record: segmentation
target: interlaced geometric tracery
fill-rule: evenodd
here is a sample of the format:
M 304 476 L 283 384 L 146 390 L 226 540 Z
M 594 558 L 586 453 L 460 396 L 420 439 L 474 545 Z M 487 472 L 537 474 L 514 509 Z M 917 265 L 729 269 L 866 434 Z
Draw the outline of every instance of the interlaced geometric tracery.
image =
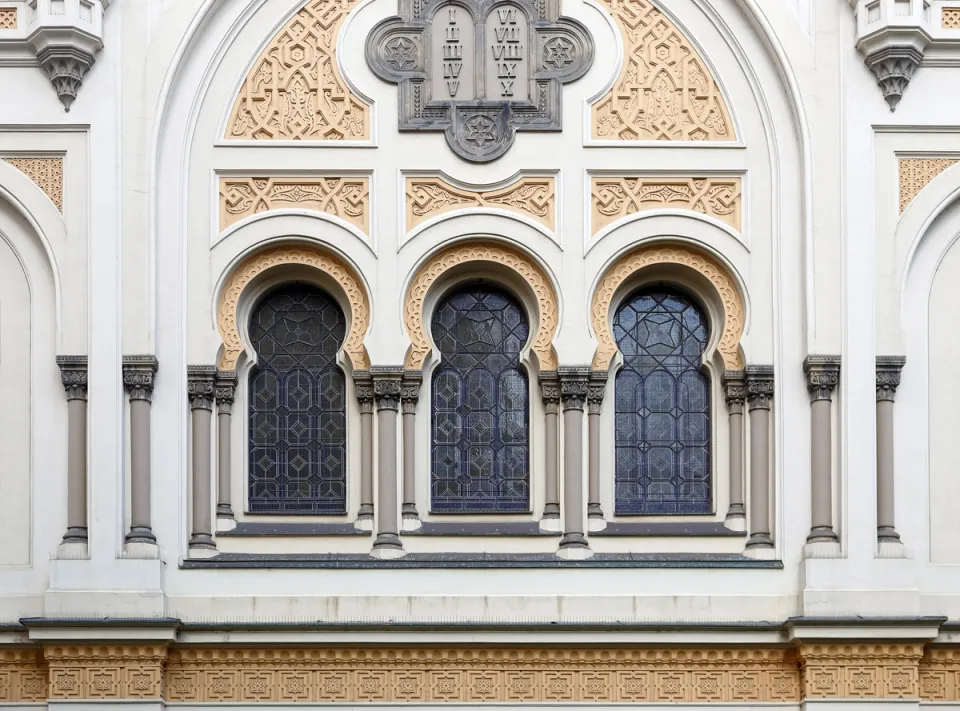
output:
M 249 334 L 258 359 L 249 376 L 249 508 L 251 512 L 270 513 L 337 514 L 346 511 L 346 423 L 344 375 L 336 363 L 336 355 L 345 339 L 346 325 L 344 313 L 333 299 L 314 287 L 299 284 L 279 288 L 261 302 L 253 313 Z
M 433 338 L 441 353 L 441 359 L 432 377 L 432 465 L 431 489 L 432 510 L 439 512 L 523 512 L 529 509 L 528 379 L 519 357 L 529 337 L 529 327 L 524 312 L 515 300 L 502 291 L 480 286 L 473 286 L 455 292 L 443 300 L 434 313 L 432 325 Z
M 708 339 L 708 330 L 705 317 L 691 299 L 676 291 L 657 290 L 639 292 L 627 299 L 617 312 L 613 321 L 614 338 L 623 357 L 623 366 L 617 374 L 615 384 L 615 510 L 619 515 L 708 513 L 712 506 L 710 483 L 710 381 L 701 371 L 701 358 Z

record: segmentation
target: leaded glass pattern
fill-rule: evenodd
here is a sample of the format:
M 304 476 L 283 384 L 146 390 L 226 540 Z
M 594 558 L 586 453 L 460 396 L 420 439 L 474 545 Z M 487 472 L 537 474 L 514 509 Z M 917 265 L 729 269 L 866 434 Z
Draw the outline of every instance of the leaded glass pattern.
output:
M 708 327 L 703 313 L 689 297 L 676 290 L 640 291 L 626 300 L 616 313 L 613 322 L 613 334 L 623 358 L 623 367 L 618 371 L 615 382 L 615 510 L 618 515 L 708 513 L 712 510 L 710 468 L 710 385 L 701 368 L 702 355 L 708 339 Z
M 257 354 L 257 364 L 250 369 L 249 381 L 249 511 L 257 513 L 343 514 L 346 510 L 346 403 L 344 374 L 336 363 L 336 355 L 345 339 L 346 325 L 344 313 L 333 299 L 318 289 L 308 285 L 294 284 L 272 292 L 254 309 L 248 335 Z
M 514 299 L 502 291 L 484 286 L 472 286 L 452 292 L 438 305 L 432 319 L 432 335 L 441 355 L 439 363 L 432 376 L 431 509 L 443 513 L 516 513 L 529 511 L 529 407 L 528 380 L 519 356 L 529 336 L 529 327 L 523 310 Z

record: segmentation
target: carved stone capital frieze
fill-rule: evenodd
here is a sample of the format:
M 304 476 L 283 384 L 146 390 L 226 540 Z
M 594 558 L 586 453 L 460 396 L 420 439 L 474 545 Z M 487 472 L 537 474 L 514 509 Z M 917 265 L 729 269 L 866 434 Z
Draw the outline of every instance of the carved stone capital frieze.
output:
M 742 370 L 726 370 L 722 376 L 722 383 L 724 390 L 724 396 L 729 414 L 742 414 L 746 396 L 746 373 Z
M 132 356 L 124 356 L 122 361 L 123 381 L 125 387 L 131 400 L 140 400 L 151 401 L 155 378 L 158 368 L 158 361 L 154 355 L 134 355 Z
M 572 367 L 561 367 L 558 372 L 560 384 L 560 393 L 563 410 L 583 410 L 589 391 L 590 368 L 586 366 L 576 366 Z
M 218 410 L 218 414 L 231 414 L 235 396 L 235 392 L 237 384 L 237 375 L 235 371 L 222 371 L 218 370 L 215 379 L 215 396 Z
M 540 387 L 542 400 L 546 414 L 558 414 L 559 410 L 560 396 L 560 386 L 559 377 L 557 371 L 543 371 L 538 375 L 538 380 Z
M 597 415 L 601 414 L 602 406 L 606 388 L 608 376 L 608 371 L 604 370 L 591 371 L 588 382 L 588 391 L 587 398 L 588 414 L 593 415 Z
M 216 366 L 188 365 L 187 370 L 187 391 L 191 410 L 212 410 L 215 394 L 215 383 L 217 372 Z
M 770 409 L 774 391 L 774 366 L 766 366 L 759 365 L 746 367 L 747 391 L 747 402 L 750 410 L 761 409 Z
M 77 355 L 73 356 L 57 356 L 56 361 L 61 371 L 61 380 L 66 392 L 67 400 L 86 400 L 88 388 L 88 358 L 84 355 Z
M 389 410 L 398 410 L 401 399 L 402 389 L 403 368 L 388 366 L 379 367 L 375 366 L 370 371 L 373 381 L 373 393 L 378 411 Z
M 358 401 L 361 414 L 372 414 L 374 410 L 374 391 L 373 380 L 369 370 L 356 370 L 353 374 L 355 393 Z
M 422 384 L 422 375 L 420 371 L 405 371 L 401 379 L 401 405 L 403 414 L 415 414 L 419 398 L 420 389 Z
M 896 390 L 900 384 L 901 372 L 906 360 L 904 356 L 876 356 L 876 401 L 894 401 Z
M 841 356 L 819 355 L 810 355 L 803 361 L 803 367 L 806 378 L 807 387 L 811 398 L 811 402 L 821 400 L 831 401 L 832 391 L 838 386 L 841 363 Z
M 803 696 L 808 699 L 852 699 L 882 699 L 915 698 L 919 695 L 919 664 L 924 644 L 909 642 L 844 643 L 802 643 L 798 648 Z

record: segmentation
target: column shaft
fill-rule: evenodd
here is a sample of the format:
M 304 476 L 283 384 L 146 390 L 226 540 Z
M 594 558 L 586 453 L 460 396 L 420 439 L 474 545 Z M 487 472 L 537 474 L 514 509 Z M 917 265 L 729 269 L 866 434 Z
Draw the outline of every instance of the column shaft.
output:
M 746 527 L 746 510 L 744 504 L 744 450 L 743 427 L 743 411 L 746 394 L 745 372 L 741 370 L 724 372 L 723 379 L 724 391 L 728 414 L 729 440 L 729 507 L 725 519 L 725 525 L 733 530 L 743 531 Z
M 600 449 L 601 445 L 600 432 L 600 420 L 607 379 L 607 371 L 595 371 L 590 374 L 587 399 L 588 413 L 588 498 L 587 511 L 592 531 L 605 526 L 600 497 Z
M 422 379 L 419 371 L 409 371 L 404 374 L 401 384 L 403 470 L 402 475 L 402 490 L 403 494 L 401 510 L 403 519 L 413 522 L 420 521 L 416 505 L 416 412 L 419 396 L 419 392 Z
M 747 545 L 748 550 L 761 551 L 765 549 L 772 551 L 774 546 L 771 534 L 770 516 L 769 427 L 769 417 L 774 388 L 774 376 L 772 366 L 749 366 L 747 370 L 747 389 L 750 414 L 751 437 L 750 458 L 751 480 L 750 503 L 751 508 L 750 525 L 750 535 Z
M 397 496 L 398 483 L 397 474 L 397 419 L 400 402 L 402 369 L 392 368 L 376 368 L 373 374 L 378 423 L 378 465 L 377 469 L 378 493 L 377 537 L 374 543 L 372 554 L 382 558 L 396 558 L 404 554 L 399 536 Z
M 562 557 L 583 559 L 592 555 L 584 535 L 583 486 L 583 411 L 588 391 L 588 380 L 589 368 L 574 367 L 560 369 L 560 378 L 564 431 L 563 452 L 564 481 L 563 504 L 563 535 L 558 553 Z
M 545 371 L 540 374 L 539 379 L 545 414 L 544 429 L 545 492 L 544 509 L 541 522 L 541 529 L 555 531 L 559 530 L 560 507 L 559 498 L 559 480 L 560 474 L 558 454 L 559 450 L 559 414 L 560 386 L 556 371 Z
M 67 446 L 67 530 L 63 537 L 64 543 L 86 544 L 87 537 L 87 356 L 58 356 L 57 361 L 61 371 L 61 379 L 67 395 L 68 421 Z
M 231 449 L 232 406 L 234 401 L 236 382 L 236 374 L 232 371 L 222 371 L 217 374 L 216 382 L 217 422 L 217 506 L 216 513 L 218 519 L 234 520 L 234 514 L 232 508 L 231 475 L 232 470 Z
M 837 547 L 839 540 L 833 526 L 832 435 L 832 406 L 831 395 L 839 380 L 840 356 L 807 356 L 803 365 L 811 400 L 811 529 L 807 539 L 807 543 L 827 543 Z
M 876 445 L 877 467 L 877 536 L 880 547 L 891 552 L 900 548 L 901 541 L 895 525 L 894 401 L 896 390 L 900 383 L 901 371 L 905 363 L 905 358 L 900 356 L 878 356 L 876 360 Z
M 131 469 L 131 525 L 126 537 L 126 543 L 156 544 L 156 538 L 152 531 L 151 526 L 150 423 L 150 407 L 155 377 L 158 367 L 155 356 L 126 356 L 123 360 L 123 378 L 130 400 L 130 447 Z
M 369 371 L 355 371 L 354 376 L 355 387 L 360 411 L 360 437 L 361 441 L 360 458 L 360 506 L 356 526 L 364 530 L 372 530 L 373 526 L 374 504 L 373 483 L 374 465 L 373 418 L 374 400 L 373 383 Z
M 192 528 L 189 546 L 191 553 L 217 550 L 212 537 L 211 495 L 212 489 L 211 466 L 211 440 L 212 412 L 214 399 L 216 370 L 215 366 L 188 366 L 188 393 L 191 411 L 192 429 Z

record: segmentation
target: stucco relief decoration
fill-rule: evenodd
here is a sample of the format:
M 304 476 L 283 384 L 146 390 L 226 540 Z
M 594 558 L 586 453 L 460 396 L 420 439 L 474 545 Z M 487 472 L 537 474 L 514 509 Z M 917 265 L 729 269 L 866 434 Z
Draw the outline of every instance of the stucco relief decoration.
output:
M 923 644 L 903 643 L 850 644 L 838 643 L 834 644 L 805 644 L 800 646 L 801 678 L 805 698 L 915 698 L 919 696 L 918 665 L 923 649 Z
M 654 140 L 730 141 L 735 139 L 729 113 L 719 87 L 705 63 L 689 40 L 653 3 L 646 0 L 600 0 L 614 17 L 623 38 L 624 60 L 620 74 L 609 92 L 592 106 L 592 134 L 594 139 L 631 141 Z
M 960 7 L 942 7 L 941 23 L 943 29 L 960 29 Z
M 592 363 L 592 370 L 607 370 L 617 348 L 611 329 L 611 318 L 610 309 L 615 294 L 624 282 L 639 271 L 653 265 L 681 265 L 697 271 L 709 280 L 719 294 L 724 310 L 723 329 L 717 349 L 727 370 L 740 370 L 744 366 L 740 353 L 739 344 L 745 326 L 743 301 L 735 281 L 724 266 L 707 254 L 696 249 L 680 245 L 654 246 L 640 248 L 621 257 L 603 274 L 594 294 L 591 309 L 591 322 L 598 344 Z
M 6 157 L 2 159 L 12 165 L 29 178 L 41 189 L 54 204 L 59 212 L 63 212 L 63 157 Z
M 528 284 L 535 295 L 538 307 L 537 330 L 533 339 L 532 349 L 539 361 L 539 367 L 543 370 L 557 370 L 557 358 L 552 345 L 552 339 L 558 325 L 558 307 L 557 296 L 547 275 L 535 261 L 519 251 L 503 245 L 488 243 L 466 243 L 442 250 L 422 264 L 408 288 L 404 308 L 404 323 L 411 342 L 405 361 L 405 370 L 420 370 L 432 347 L 429 339 L 424 321 L 424 301 L 433 283 L 444 273 L 450 269 L 470 262 L 484 262 L 500 264 L 518 273 Z
M 384 80 L 399 85 L 399 130 L 444 131 L 449 146 L 463 159 L 478 162 L 495 160 L 511 147 L 517 130 L 560 130 L 561 84 L 576 80 L 588 70 L 593 60 L 593 41 L 586 27 L 571 18 L 560 17 L 560 0 L 512 0 L 498 4 L 493 0 L 399 0 L 399 15 L 377 24 L 367 38 L 366 55 L 371 69 Z
M 221 230 L 248 216 L 271 210 L 297 208 L 309 209 L 337 216 L 369 235 L 369 177 L 333 177 L 301 178 L 251 177 L 247 178 L 220 178 L 220 226 Z
M 49 698 L 64 701 L 83 699 L 115 700 L 122 699 L 159 699 L 162 693 L 163 665 L 167 655 L 166 645 L 63 645 L 44 648 L 44 656 L 49 668 Z
M 643 211 L 665 208 L 689 210 L 714 217 L 739 231 L 741 227 L 741 180 L 737 178 L 665 178 L 613 177 L 594 177 L 591 184 L 592 220 L 592 234 L 596 234 L 608 225 L 625 216 Z
M 6 8 L 0 8 L 0 30 L 9 30 L 16 29 L 18 24 L 16 7 L 8 7 Z
M 332 141 L 370 139 L 370 109 L 364 101 L 352 92 L 338 69 L 336 58 L 337 36 L 346 17 L 361 0 L 309 0 L 271 41 L 253 66 L 242 85 L 231 112 L 225 138 L 230 139 Z
M 960 648 L 933 648 L 927 649 L 919 664 L 919 697 L 926 701 L 946 701 L 955 702 L 960 701 Z
M 959 161 L 955 158 L 900 158 L 898 162 L 899 174 L 899 203 L 900 213 L 903 213 L 911 201 L 936 177 L 950 167 Z
M 406 225 L 407 230 L 443 213 L 466 208 L 496 208 L 511 211 L 532 219 L 553 231 L 555 224 L 555 179 L 551 177 L 522 177 L 510 185 L 495 190 L 481 191 L 458 188 L 439 177 L 406 178 Z
M 0 651 L 0 703 L 18 703 L 45 702 L 47 698 L 48 681 L 46 668 L 43 662 L 40 649 L 13 648 Z
M 218 313 L 218 327 L 223 345 L 222 353 L 218 365 L 220 371 L 234 371 L 243 349 L 237 323 L 237 309 L 243 291 L 253 278 L 273 267 L 291 264 L 308 266 L 323 272 L 335 280 L 344 291 L 350 307 L 350 323 L 343 347 L 344 353 L 350 358 L 355 369 L 369 369 L 370 361 L 363 341 L 370 322 L 370 306 L 367 294 L 358 276 L 346 262 L 333 254 L 307 247 L 277 247 L 253 254 L 235 268 L 224 284 L 219 300 Z

